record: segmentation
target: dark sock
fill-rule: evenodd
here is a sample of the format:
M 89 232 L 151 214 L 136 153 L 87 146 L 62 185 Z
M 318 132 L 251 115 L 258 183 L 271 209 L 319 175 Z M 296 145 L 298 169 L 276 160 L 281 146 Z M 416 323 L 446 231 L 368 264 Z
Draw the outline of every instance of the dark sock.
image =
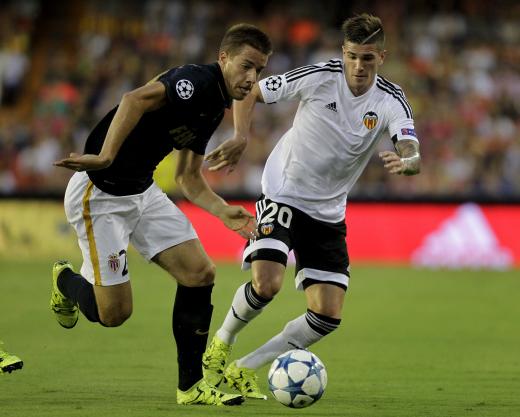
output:
M 202 356 L 206 348 L 213 307 L 211 304 L 211 293 L 213 288 L 213 284 L 208 286 L 200 287 L 188 287 L 178 284 L 173 311 L 172 322 L 173 334 L 177 344 L 179 375 L 179 381 L 178 386 L 180 390 L 185 391 L 191 387 L 202 378 Z
M 89 321 L 94 322 L 100 322 L 97 306 L 92 284 L 88 282 L 85 278 L 66 267 L 60 274 L 58 278 L 57 283 L 59 289 L 63 295 L 79 305 L 80 310 Z

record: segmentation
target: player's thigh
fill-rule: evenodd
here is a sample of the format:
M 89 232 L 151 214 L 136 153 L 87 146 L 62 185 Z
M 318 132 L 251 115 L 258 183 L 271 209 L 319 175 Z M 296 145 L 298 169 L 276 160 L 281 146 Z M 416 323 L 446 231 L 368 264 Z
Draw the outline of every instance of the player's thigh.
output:
M 130 238 L 131 242 L 146 260 L 160 259 L 161 264 L 169 273 L 173 267 L 171 258 L 177 259 L 177 254 L 180 250 L 167 251 L 167 249 L 177 247 L 186 242 L 199 239 L 190 221 L 182 212 L 154 182 L 145 193 L 142 210 L 139 221 Z M 202 248 L 199 248 L 200 244 L 192 243 L 190 245 L 196 246 L 193 258 L 198 259 L 202 257 L 207 258 Z M 187 267 L 192 267 L 194 262 L 188 261 Z
M 301 290 L 306 288 L 314 282 L 334 284 L 345 290 L 347 289 L 350 275 L 349 268 L 349 259 L 345 240 L 346 230 L 344 222 L 336 223 L 327 223 L 316 220 L 301 212 L 296 218 L 294 226 L 294 249 L 296 260 L 296 276 L 295 281 L 297 289 Z
M 243 254 L 243 261 L 242 265 L 243 269 L 250 269 L 252 261 L 259 260 L 263 260 L 276 262 L 285 266 L 287 262 L 287 258 L 291 247 L 291 242 L 290 219 L 292 215 L 289 208 L 278 203 L 274 202 L 262 195 L 256 203 L 256 216 L 258 224 L 258 237 L 247 242 Z M 288 216 L 289 221 L 286 220 Z
M 330 317 L 339 319 L 341 316 L 342 309 L 345 296 L 345 289 L 337 285 L 328 283 L 320 283 L 322 282 L 308 286 L 305 290 L 308 308 L 314 312 Z
M 74 227 L 78 238 L 78 243 L 83 256 L 83 262 L 80 273 L 91 283 L 97 286 L 111 286 L 128 282 L 130 277 L 128 270 L 127 251 L 129 237 L 139 218 L 139 210 L 136 198 L 132 196 L 116 197 L 103 192 L 93 185 L 85 173 L 76 173 L 69 183 L 65 198 L 65 209 L 69 223 Z
M 255 291 L 262 297 L 271 298 L 278 293 L 282 286 L 289 252 L 291 248 L 291 223 L 292 213 L 290 207 L 273 201 L 262 195 L 256 203 L 256 214 L 258 225 L 258 237 L 248 242 L 243 254 L 243 269 L 252 268 L 252 280 Z
M 213 283 L 215 275 L 215 267 L 206 253 L 198 239 L 192 239 L 166 249 L 154 256 L 151 260 L 164 269 L 182 285 L 190 287 L 205 286 Z

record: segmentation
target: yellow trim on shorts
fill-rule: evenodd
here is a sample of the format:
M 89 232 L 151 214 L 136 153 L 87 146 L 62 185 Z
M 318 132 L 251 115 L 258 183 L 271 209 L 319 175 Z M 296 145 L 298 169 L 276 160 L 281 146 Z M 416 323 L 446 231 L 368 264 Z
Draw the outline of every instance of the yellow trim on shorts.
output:
M 94 236 L 93 225 L 91 216 L 90 211 L 90 204 L 89 200 L 91 195 L 94 184 L 90 181 L 89 181 L 83 197 L 83 218 L 85 222 L 86 232 L 89 245 L 89 250 L 91 262 L 93 267 L 94 275 L 95 285 L 100 286 L 101 284 L 101 278 L 98 254 Z

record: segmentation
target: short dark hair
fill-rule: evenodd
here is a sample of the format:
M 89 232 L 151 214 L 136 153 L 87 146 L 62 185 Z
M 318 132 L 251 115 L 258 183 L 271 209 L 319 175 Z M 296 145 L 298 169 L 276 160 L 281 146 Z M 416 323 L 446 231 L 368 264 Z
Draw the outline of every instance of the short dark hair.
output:
M 272 44 L 267 34 L 266 34 L 255 26 L 250 24 L 240 23 L 229 28 L 226 32 L 221 42 L 219 50 L 224 51 L 232 55 L 237 54 L 244 45 L 248 45 L 266 55 L 270 55 L 272 52 Z
M 341 27 L 345 42 L 350 42 L 358 44 L 376 44 L 380 49 L 384 49 L 385 37 L 381 20 L 379 17 L 365 13 L 364 13 L 345 20 Z

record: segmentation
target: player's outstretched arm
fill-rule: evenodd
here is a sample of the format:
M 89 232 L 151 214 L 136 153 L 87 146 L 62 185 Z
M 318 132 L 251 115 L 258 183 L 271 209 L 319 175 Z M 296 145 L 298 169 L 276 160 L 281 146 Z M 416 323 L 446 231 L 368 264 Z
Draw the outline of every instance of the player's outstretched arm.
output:
M 157 109 L 166 103 L 166 95 L 165 86 L 160 82 L 153 82 L 130 92 L 124 94 L 108 130 L 104 143 L 99 155 L 88 154 L 80 155 L 72 153 L 69 157 L 55 162 L 53 165 L 78 171 L 95 170 L 106 168 L 111 165 L 124 141 L 129 134 L 135 127 L 144 113 Z
M 256 102 L 263 102 L 263 98 L 257 83 L 255 84 L 249 94 L 241 101 L 234 101 L 233 108 L 234 123 L 235 131 L 234 136 L 221 144 L 214 150 L 206 155 L 204 159 L 209 162 L 215 164 L 208 169 L 211 171 L 216 171 L 228 166 L 228 172 L 232 172 L 234 169 L 246 147 L 253 115 L 253 112 Z
M 383 151 L 378 154 L 384 163 L 384 167 L 392 174 L 405 175 L 409 176 L 418 174 L 420 171 L 420 165 L 421 159 L 419 149 L 419 143 L 413 140 L 403 139 L 404 140 L 397 141 L 395 146 L 397 153 L 390 151 Z
M 190 201 L 200 207 L 221 219 L 228 228 L 236 232 L 244 238 L 249 239 L 257 235 L 256 229 L 257 225 L 255 217 L 242 206 L 235 205 L 229 206 L 226 201 L 219 196 L 210 188 L 201 172 L 203 157 L 187 149 L 183 149 L 179 153 L 177 168 L 175 178 L 183 193 Z

